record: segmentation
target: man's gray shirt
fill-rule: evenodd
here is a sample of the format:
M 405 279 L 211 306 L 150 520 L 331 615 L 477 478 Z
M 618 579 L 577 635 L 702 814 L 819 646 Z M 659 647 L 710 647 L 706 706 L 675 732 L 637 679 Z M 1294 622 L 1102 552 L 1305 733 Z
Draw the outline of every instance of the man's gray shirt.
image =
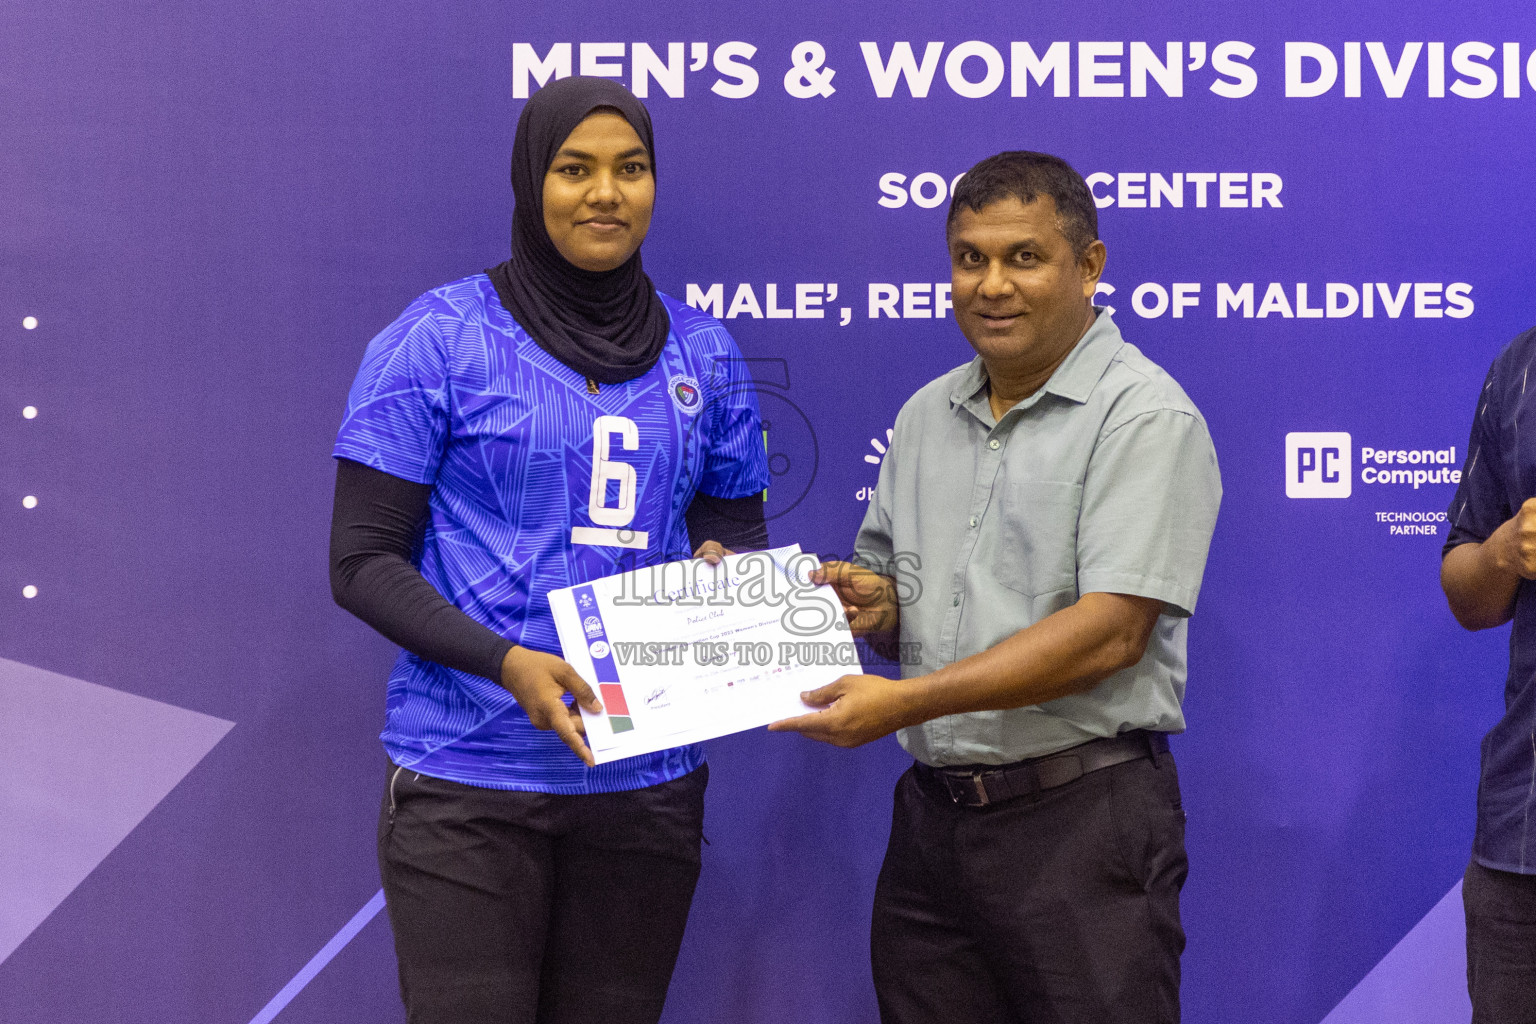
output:
M 1122 338 L 1111 317 L 1103 312 L 1043 387 L 995 420 L 990 410 L 986 372 L 979 357 L 924 386 L 903 406 L 855 547 L 859 561 L 897 578 L 901 593 L 901 641 L 917 654 L 903 666 L 906 677 L 922 675 L 991 647 L 1093 591 L 1155 598 L 1165 605 L 1142 660 L 1082 693 L 1012 710 L 952 714 L 897 733 L 902 746 L 917 759 L 933 766 L 1009 763 L 1133 729 L 1182 732 L 1188 617 L 1194 610 L 1222 491 L 1216 457 L 1203 417 L 1175 380 Z

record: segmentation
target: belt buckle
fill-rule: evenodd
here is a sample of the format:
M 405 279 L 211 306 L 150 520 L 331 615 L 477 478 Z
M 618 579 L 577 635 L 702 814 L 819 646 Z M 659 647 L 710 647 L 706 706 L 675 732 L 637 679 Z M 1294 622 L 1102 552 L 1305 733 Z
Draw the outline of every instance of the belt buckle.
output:
M 987 806 L 990 802 L 983 779 L 983 772 L 978 770 L 965 775 L 956 774 L 945 772 L 943 776 L 953 803 L 964 806 Z M 961 798 L 974 795 L 975 799 L 974 803 L 968 803 Z
M 990 803 L 983 777 L 982 771 L 976 771 L 971 774 L 971 780 L 979 799 L 977 806 L 985 806 Z

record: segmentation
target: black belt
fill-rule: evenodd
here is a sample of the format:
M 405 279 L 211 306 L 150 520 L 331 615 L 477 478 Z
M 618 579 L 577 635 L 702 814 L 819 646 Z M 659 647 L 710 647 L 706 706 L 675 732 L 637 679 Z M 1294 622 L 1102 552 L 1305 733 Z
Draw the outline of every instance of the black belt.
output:
M 936 768 L 917 762 L 913 769 L 919 779 L 945 792 L 954 803 L 969 807 L 979 807 L 1065 785 L 1089 773 L 1123 763 L 1166 753 L 1169 748 L 1167 733 L 1139 730 L 1090 741 L 1059 752 L 1006 765 Z

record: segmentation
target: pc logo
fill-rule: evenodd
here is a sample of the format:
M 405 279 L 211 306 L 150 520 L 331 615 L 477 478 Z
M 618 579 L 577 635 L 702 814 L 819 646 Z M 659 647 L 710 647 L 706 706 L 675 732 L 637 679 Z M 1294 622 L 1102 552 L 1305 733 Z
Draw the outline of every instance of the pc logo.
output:
M 1352 436 L 1346 432 L 1290 432 L 1285 437 L 1286 494 L 1288 498 L 1348 498 L 1351 494 L 1352 472 Z

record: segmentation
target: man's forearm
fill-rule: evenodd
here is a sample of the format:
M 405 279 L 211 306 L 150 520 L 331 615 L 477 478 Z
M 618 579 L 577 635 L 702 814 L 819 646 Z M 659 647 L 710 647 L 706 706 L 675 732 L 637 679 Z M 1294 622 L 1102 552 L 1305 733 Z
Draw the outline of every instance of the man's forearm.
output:
M 1442 560 L 1441 583 L 1453 614 L 1461 625 L 1470 630 L 1481 630 L 1500 625 L 1511 619 L 1521 577 L 1509 563 L 1505 554 L 1509 533 L 1515 520 L 1510 519 L 1484 542 L 1462 544 L 1450 550 Z
M 1022 630 L 994 646 L 911 682 L 911 724 L 957 713 L 1018 708 L 1089 690 L 1107 677 L 1140 661 L 1163 605 L 1157 600 L 1117 594 L 1089 593 L 1073 604 Z
M 1024 707 L 1090 689 L 1109 676 L 1140 661 L 1163 606 L 1160 601 L 1126 595 L 1090 593 L 1074 604 L 1024 629 L 991 648 L 922 677 L 898 680 L 862 674 L 844 676 L 832 683 L 801 695 L 807 706 L 823 709 L 770 724 L 770 731 L 795 731 L 817 740 L 844 747 L 860 745 L 900 729 L 951 714 Z

